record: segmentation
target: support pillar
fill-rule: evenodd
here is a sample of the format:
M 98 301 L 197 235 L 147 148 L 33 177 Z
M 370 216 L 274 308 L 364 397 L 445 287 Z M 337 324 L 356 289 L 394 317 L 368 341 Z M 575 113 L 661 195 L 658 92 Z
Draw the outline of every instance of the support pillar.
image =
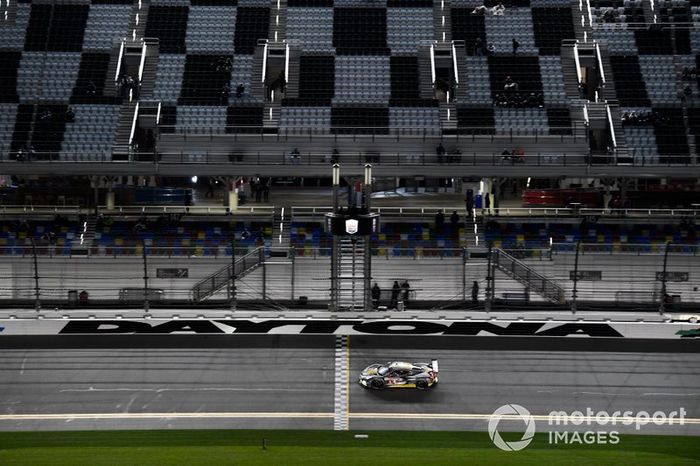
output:
M 371 271 L 372 269 L 371 265 L 372 258 L 370 244 L 370 236 L 366 236 L 364 239 L 364 278 L 363 282 L 364 286 L 363 294 L 364 302 L 364 311 L 370 311 L 373 309 L 371 293 L 372 281 Z M 372 164 L 366 164 L 364 174 L 364 190 L 365 204 L 368 214 L 371 213 L 372 176 Z
M 113 210 L 115 206 L 115 193 L 110 189 L 106 195 L 106 205 L 108 210 Z

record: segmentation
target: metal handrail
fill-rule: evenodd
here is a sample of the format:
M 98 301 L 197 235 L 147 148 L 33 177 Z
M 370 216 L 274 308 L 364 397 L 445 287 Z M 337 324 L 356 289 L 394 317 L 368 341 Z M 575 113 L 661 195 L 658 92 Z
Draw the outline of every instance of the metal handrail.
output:
M 264 248 L 258 247 L 253 251 L 235 260 L 234 264 L 229 264 L 202 280 L 196 283 L 192 288 L 192 296 L 194 301 L 198 302 L 218 291 L 231 281 L 235 277 L 237 277 L 259 266 L 265 259 Z
M 551 280 L 504 251 L 495 247 L 492 251 L 492 259 L 497 268 L 505 272 L 510 272 L 514 278 L 524 281 L 527 286 L 532 290 L 536 292 L 541 293 L 543 297 L 550 299 L 558 303 L 563 303 L 565 300 L 565 292 L 563 288 Z M 531 286 L 536 284 L 532 277 L 541 282 L 541 286 Z M 501 263 L 501 259 L 507 259 L 509 267 Z M 524 275 L 516 270 L 516 266 L 520 269 L 526 272 Z
M 98 206 L 98 212 L 109 214 L 163 214 L 167 213 L 174 214 L 180 213 L 195 214 L 204 214 L 221 215 L 232 214 L 273 215 L 275 206 L 240 206 L 233 210 L 224 206 L 156 206 L 148 205 L 146 206 L 115 206 L 111 209 L 106 206 Z

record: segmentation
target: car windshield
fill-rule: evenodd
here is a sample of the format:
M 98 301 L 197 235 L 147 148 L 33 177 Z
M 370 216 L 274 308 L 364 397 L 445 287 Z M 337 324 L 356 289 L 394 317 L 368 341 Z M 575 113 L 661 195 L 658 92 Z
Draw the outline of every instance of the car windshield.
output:
M 382 375 L 386 375 L 389 369 L 388 367 L 382 366 L 378 368 L 378 374 L 384 376 Z

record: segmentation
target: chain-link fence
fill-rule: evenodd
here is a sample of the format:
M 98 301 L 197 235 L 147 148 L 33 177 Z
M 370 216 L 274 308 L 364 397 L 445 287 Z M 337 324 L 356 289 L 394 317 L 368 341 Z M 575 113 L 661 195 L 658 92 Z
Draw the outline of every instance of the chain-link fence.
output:
M 700 247 L 689 245 L 554 244 L 549 249 L 493 250 L 488 255 L 462 249 L 416 249 L 372 248 L 371 282 L 380 288 L 379 305 L 391 308 L 393 284 L 409 284 L 408 306 L 417 309 L 436 309 L 516 305 L 572 307 L 591 304 L 652 309 L 680 308 L 684 305 L 700 302 Z M 0 249 L 0 305 L 49 307 L 112 306 L 122 307 L 159 306 L 200 306 L 231 307 L 254 304 L 263 308 L 283 309 L 293 307 L 326 308 L 330 300 L 331 250 L 318 248 L 237 248 L 233 257 L 229 250 L 207 256 L 172 254 L 163 249 L 142 248 L 123 254 L 63 254 L 47 246 Z

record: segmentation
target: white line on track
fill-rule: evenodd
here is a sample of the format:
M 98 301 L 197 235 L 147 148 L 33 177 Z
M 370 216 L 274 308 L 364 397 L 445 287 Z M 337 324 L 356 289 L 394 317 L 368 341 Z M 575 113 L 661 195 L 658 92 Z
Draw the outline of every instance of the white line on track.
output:
M 157 393 L 168 392 L 212 391 L 253 392 L 300 392 L 304 393 L 315 392 L 322 392 L 325 390 L 301 388 L 300 389 L 286 388 L 276 388 L 272 387 L 264 388 L 247 388 L 243 387 L 239 388 L 231 387 L 215 387 L 193 388 L 98 388 L 91 387 L 83 389 L 61 389 L 58 393 L 69 392 L 115 392 L 124 391 L 135 392 L 139 391 L 144 392 L 153 392 Z
M 335 418 L 335 413 L 289 412 L 196 412 L 182 413 L 176 412 L 157 413 L 76 413 L 34 414 L 10 414 L 0 415 L 0 421 L 15 420 L 67 420 L 90 419 L 160 419 L 187 418 L 202 419 L 219 418 L 242 419 L 265 418 Z M 356 419 L 414 419 L 437 420 L 489 420 L 492 414 L 428 413 L 351 413 L 347 416 Z M 629 417 L 619 416 L 616 421 L 621 424 L 625 421 L 632 423 L 650 421 L 650 418 L 627 416 Z M 572 424 L 574 419 L 578 422 L 596 422 L 595 416 L 569 416 L 565 419 Z M 686 424 L 700 425 L 700 418 L 684 418 L 682 422 Z M 523 419 L 518 415 L 502 415 L 501 419 L 518 421 Z M 549 415 L 531 415 L 536 421 L 549 421 Z M 681 425 L 680 419 L 666 419 L 666 425 Z M 562 424 L 565 417 L 560 417 Z
M 661 392 L 655 392 L 633 393 L 609 392 L 581 391 L 577 391 L 573 392 L 570 392 L 571 395 L 590 395 L 613 396 L 628 396 L 632 397 L 639 396 L 666 396 L 689 397 L 695 397 L 700 396 L 700 392 L 690 393 L 683 393 Z M 547 390 L 539 390 L 535 393 L 544 393 L 551 394 L 558 393 L 557 391 Z M 569 392 L 562 392 L 568 394 Z
M 333 418 L 335 413 L 306 413 L 290 412 L 286 413 L 276 412 L 222 412 L 218 413 L 214 412 L 170 413 L 78 413 L 44 414 L 10 414 L 0 415 L 0 421 L 7 420 L 71 420 L 88 419 L 92 420 L 113 419 L 164 419 L 183 418 L 206 419 L 216 418 L 233 419 L 241 419 L 268 418 L 272 419 L 281 418 Z

